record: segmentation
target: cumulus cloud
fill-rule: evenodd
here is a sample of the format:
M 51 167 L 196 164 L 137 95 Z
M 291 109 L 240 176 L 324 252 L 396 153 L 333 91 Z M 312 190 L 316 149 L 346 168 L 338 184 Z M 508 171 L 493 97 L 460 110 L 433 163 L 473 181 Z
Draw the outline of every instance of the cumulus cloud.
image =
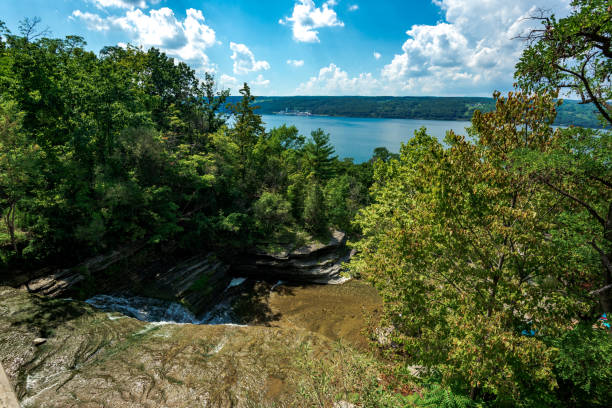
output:
M 293 60 L 289 59 L 288 61 L 287 59 L 287 64 L 296 67 L 300 67 L 304 65 L 304 61 L 302 60 Z
M 359 6 L 356 4 L 349 6 L 348 10 L 351 11 L 355 11 L 359 9 Z
M 257 80 L 252 81 L 252 84 L 258 86 L 262 86 L 267 87 L 270 83 L 270 81 L 265 79 L 262 74 L 259 74 L 256 79 Z
M 352 94 L 363 95 L 477 95 L 490 96 L 494 90 L 506 91 L 512 88 L 514 67 L 525 45 L 522 41 L 513 39 L 539 24 L 527 18 L 538 11 L 531 0 L 489 0 L 476 2 L 471 0 L 432 0 L 441 10 L 444 20 L 432 25 L 414 25 L 407 30 L 407 37 L 398 53 L 377 73 L 362 73 L 352 76 L 334 64 L 321 68 L 319 73 L 297 87 L 295 94 L 332 95 Z M 549 10 L 558 17 L 566 16 L 570 10 L 570 0 L 539 0 L 537 7 Z M 383 58 L 379 52 L 373 52 L 374 59 Z
M 239 82 L 237 78 L 231 76 L 226 74 L 222 74 L 219 79 L 219 82 L 222 88 L 234 88 L 238 86 Z
M 434 4 L 440 7 L 444 14 L 446 20 L 433 25 L 414 25 L 407 32 L 408 38 L 402 46 L 402 53 L 396 55 L 382 70 L 382 78 L 388 82 L 397 84 L 400 88 L 415 93 L 447 94 L 449 90 L 454 94 L 489 94 L 495 89 L 511 89 L 513 70 L 524 45 L 521 41 L 513 39 L 518 35 L 526 32 L 535 22 L 525 18 L 536 13 L 536 8 L 532 0 L 517 0 L 510 2 L 503 0 L 491 0 L 476 2 L 469 0 L 433 0 Z M 566 15 L 569 10 L 569 0 L 540 0 L 537 7 L 551 10 L 558 16 Z
M 338 2 L 331 0 L 324 3 L 321 7 L 317 7 L 313 0 L 299 0 L 299 3 L 295 3 L 291 17 L 286 17 L 278 21 L 281 24 L 287 24 L 292 25 L 293 38 L 299 42 L 320 42 L 316 28 L 333 27 L 343 27 L 344 23 L 338 19 L 338 16 L 333 8 Z
M 230 44 L 230 48 L 233 52 L 231 58 L 234 62 L 233 67 L 233 72 L 236 74 L 246 74 L 251 72 L 270 69 L 270 64 L 266 61 L 257 61 L 252 52 L 246 45 L 232 42 Z
M 184 20 L 178 20 L 171 9 L 165 7 L 157 10 L 150 10 L 147 14 L 138 9 L 128 11 L 122 16 L 115 16 L 101 17 L 97 14 L 85 13 L 75 9 L 70 18 L 83 20 L 90 30 L 102 31 L 111 29 L 124 31 L 131 37 L 132 43 L 146 47 L 157 47 L 171 56 L 176 57 L 198 69 L 213 70 L 206 55 L 205 50 L 215 44 L 215 31 L 204 23 L 205 19 L 201 11 L 191 8 L 186 11 L 186 16 Z
M 82 12 L 79 10 L 75 10 L 69 18 L 73 20 L 78 19 L 84 22 L 88 29 L 96 31 L 106 31 L 110 29 L 112 24 L 106 19 L 101 17 L 97 14 L 86 12 Z
M 147 8 L 147 0 L 90 0 L 99 8 L 123 8 L 127 9 L 142 8 Z M 149 0 L 149 4 L 157 4 L 161 0 Z
M 332 63 L 329 66 L 321 68 L 317 76 L 311 77 L 307 82 L 300 84 L 294 93 L 304 95 L 371 95 L 380 94 L 380 82 L 370 73 L 362 73 L 355 77 L 350 77 L 347 72 Z

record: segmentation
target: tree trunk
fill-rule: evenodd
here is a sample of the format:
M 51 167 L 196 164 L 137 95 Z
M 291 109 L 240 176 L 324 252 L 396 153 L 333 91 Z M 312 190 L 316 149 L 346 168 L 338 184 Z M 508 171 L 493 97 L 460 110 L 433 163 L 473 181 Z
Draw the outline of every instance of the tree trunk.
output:
M 5 221 L 9 234 L 11 242 L 15 252 L 19 255 L 18 247 L 16 242 L 15 233 L 15 203 L 11 203 L 5 216 Z
M 612 251 L 607 254 L 600 252 L 605 281 L 605 286 L 609 288 L 599 293 L 600 301 L 603 311 L 606 315 L 609 323 L 612 316 L 612 288 L 609 286 L 612 285 Z M 604 239 L 612 244 L 612 201 L 609 206 L 607 217 L 604 226 Z M 609 328 L 609 332 L 612 333 L 612 323 Z

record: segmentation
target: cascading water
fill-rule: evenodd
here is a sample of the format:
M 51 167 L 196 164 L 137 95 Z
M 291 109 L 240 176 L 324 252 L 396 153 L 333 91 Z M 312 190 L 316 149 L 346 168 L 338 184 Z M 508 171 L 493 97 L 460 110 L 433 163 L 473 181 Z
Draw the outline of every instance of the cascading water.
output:
M 233 325 L 238 324 L 232 313 L 232 299 L 227 297 L 217 304 L 201 318 L 198 318 L 186 308 L 178 303 L 174 302 L 137 296 L 123 295 L 97 295 L 85 301 L 95 308 L 111 312 L 118 312 L 124 315 L 132 317 L 142 321 L 161 323 L 229 325 Z M 242 285 L 247 280 L 244 278 L 233 278 L 225 290 L 225 292 L 230 288 Z

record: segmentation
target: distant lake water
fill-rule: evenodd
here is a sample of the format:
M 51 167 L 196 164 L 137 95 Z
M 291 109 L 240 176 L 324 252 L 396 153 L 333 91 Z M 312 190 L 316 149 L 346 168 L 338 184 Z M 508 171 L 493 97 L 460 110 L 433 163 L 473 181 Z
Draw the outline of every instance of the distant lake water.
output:
M 371 158 L 374 148 L 379 147 L 385 147 L 392 152 L 398 153 L 402 142 L 406 142 L 414 136 L 414 131 L 423 126 L 427 128 L 429 134 L 441 140 L 445 137 L 446 131 L 452 130 L 459 134 L 466 134 L 465 128 L 471 126 L 469 121 L 447 121 L 404 119 L 356 118 L 315 116 L 261 115 L 267 129 L 283 126 L 283 124 L 296 126 L 302 135 L 308 137 L 310 132 L 319 128 L 330 134 L 330 140 L 340 158 L 351 157 L 358 163 L 366 161 Z

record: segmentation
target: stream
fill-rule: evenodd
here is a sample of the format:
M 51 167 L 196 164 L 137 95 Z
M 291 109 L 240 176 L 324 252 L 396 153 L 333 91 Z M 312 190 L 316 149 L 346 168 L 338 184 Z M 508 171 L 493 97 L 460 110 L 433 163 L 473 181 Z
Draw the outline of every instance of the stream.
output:
M 142 321 L 158 323 L 193 324 L 227 325 L 238 324 L 237 320 L 232 312 L 232 305 L 235 301 L 235 295 L 229 295 L 228 291 L 233 288 L 241 286 L 248 279 L 244 278 L 234 278 L 225 289 L 221 300 L 209 311 L 199 318 L 185 307 L 177 302 L 125 294 L 108 295 L 104 294 L 97 295 L 85 301 L 95 308 L 109 312 L 117 312 L 123 315 L 135 318 Z
M 286 282 L 269 282 L 243 278 L 234 278 L 224 291 L 220 301 L 202 316 L 196 316 L 180 303 L 125 294 L 97 295 L 85 301 L 95 308 L 109 312 L 109 319 L 119 319 L 126 315 L 146 322 L 166 324 L 224 325 L 287 327 L 297 327 L 321 334 L 333 340 L 345 340 L 358 347 L 367 347 L 367 340 L 363 333 L 367 320 L 382 311 L 382 303 L 375 289 L 366 283 L 354 280 L 339 285 L 293 284 Z

